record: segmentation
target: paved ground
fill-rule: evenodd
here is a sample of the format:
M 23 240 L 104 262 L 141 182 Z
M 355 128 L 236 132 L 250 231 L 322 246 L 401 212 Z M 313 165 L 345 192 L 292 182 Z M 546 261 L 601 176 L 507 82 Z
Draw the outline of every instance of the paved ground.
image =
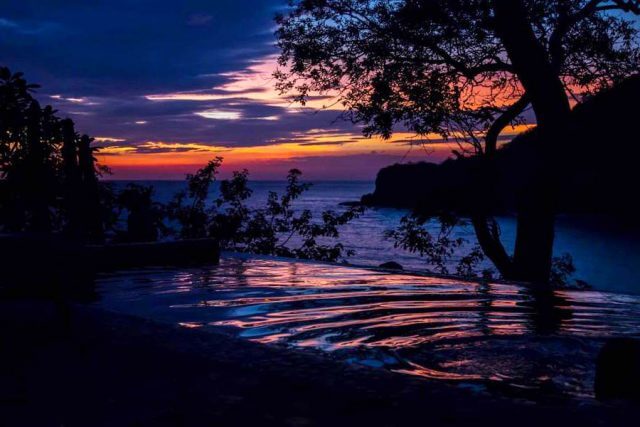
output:
M 206 332 L 188 330 L 80 306 L 70 306 L 43 301 L 10 300 L 0 302 L 0 426 L 78 427 L 119 426 L 220 426 L 257 425 L 297 426 L 316 425 L 359 425 L 384 426 L 407 425 L 449 426 L 474 425 L 508 426 L 595 425 L 636 425 L 640 409 L 559 402 L 541 405 L 486 396 L 436 382 L 412 379 L 380 370 L 349 366 L 317 355 L 283 350 Z

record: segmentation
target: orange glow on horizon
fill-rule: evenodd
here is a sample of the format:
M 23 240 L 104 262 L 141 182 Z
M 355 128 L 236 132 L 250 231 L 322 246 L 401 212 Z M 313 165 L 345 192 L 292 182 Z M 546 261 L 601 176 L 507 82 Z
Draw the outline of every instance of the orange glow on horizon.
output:
M 437 136 L 418 137 L 414 134 L 406 132 L 397 132 L 390 140 L 384 140 L 378 137 L 367 138 L 357 134 L 342 132 L 330 132 L 320 129 L 292 135 L 292 138 L 278 140 L 264 146 L 232 147 L 192 142 L 147 141 L 136 146 L 124 145 L 113 145 L 102 148 L 97 155 L 99 162 L 112 168 L 116 173 L 116 179 L 119 171 L 150 171 L 160 173 L 183 173 L 195 171 L 213 157 L 220 156 L 224 158 L 224 170 L 248 169 L 259 173 L 264 170 L 280 169 L 285 170 L 292 167 L 304 168 L 305 161 L 309 159 L 325 159 L 329 162 L 356 156 L 391 156 L 395 159 L 388 164 L 404 161 L 426 161 L 439 162 L 450 156 L 452 150 L 458 147 L 454 141 L 443 141 Z M 521 125 L 504 133 L 513 136 L 527 130 L 531 126 Z M 381 167 L 389 164 L 377 165 Z
M 365 156 L 371 154 L 395 158 L 389 162 L 416 161 L 420 160 L 438 162 L 450 157 L 452 149 L 458 149 L 454 135 L 452 141 L 443 141 L 439 135 L 418 136 L 407 132 L 398 132 L 388 141 L 377 138 L 366 138 L 354 131 L 339 131 L 328 129 L 312 129 L 250 147 L 237 147 L 201 141 L 181 142 L 158 140 L 151 140 L 133 145 L 115 143 L 101 151 L 99 160 L 117 170 L 151 170 L 155 169 L 173 170 L 199 167 L 215 156 L 225 157 L 224 168 L 259 170 L 268 166 L 272 169 L 279 164 L 289 167 L 298 160 L 304 166 L 304 159 L 345 159 L 351 156 Z M 225 82 L 216 86 L 193 91 L 148 94 L 144 97 L 151 103 L 192 102 L 194 114 L 207 120 L 222 121 L 243 126 L 243 120 L 279 120 L 281 116 L 245 117 L 241 109 L 234 108 L 236 103 L 249 102 L 286 109 L 287 114 L 321 110 L 342 110 L 343 106 L 333 95 L 311 97 L 305 106 L 291 102 L 289 97 L 280 95 L 275 88 L 274 73 L 278 67 L 276 55 L 269 55 L 250 62 L 244 69 L 200 77 L 224 77 Z M 476 105 L 483 105 L 491 99 L 490 88 L 475 86 L 475 90 L 465 92 L 462 101 L 465 108 L 472 108 Z M 520 125 L 506 130 L 503 135 L 514 136 L 528 129 L 531 125 Z M 207 105 L 207 101 L 227 101 L 224 105 L 215 108 Z M 513 101 L 497 99 L 497 103 Z M 389 165 L 381 162 L 380 167 Z

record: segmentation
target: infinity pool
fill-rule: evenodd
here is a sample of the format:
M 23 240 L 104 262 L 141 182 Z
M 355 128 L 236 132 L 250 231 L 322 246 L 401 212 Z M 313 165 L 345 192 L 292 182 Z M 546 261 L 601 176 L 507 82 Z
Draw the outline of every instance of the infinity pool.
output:
M 402 374 L 452 382 L 486 391 L 497 391 L 534 398 L 560 396 L 587 398 L 592 396 L 595 357 L 604 339 L 614 336 L 640 336 L 640 297 L 585 291 L 560 291 L 536 294 L 521 286 L 493 283 L 480 283 L 306 262 L 227 256 L 216 267 L 198 268 L 130 270 L 101 276 L 98 281 L 99 304 L 108 309 L 183 326 L 227 333 L 264 344 L 314 349 L 348 362 L 383 368 Z

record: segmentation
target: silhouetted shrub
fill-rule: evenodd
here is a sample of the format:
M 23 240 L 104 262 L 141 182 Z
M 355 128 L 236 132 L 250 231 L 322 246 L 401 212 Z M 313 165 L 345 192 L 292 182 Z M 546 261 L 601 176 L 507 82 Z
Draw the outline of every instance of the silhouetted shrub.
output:
M 117 196 L 117 200 L 118 206 L 128 212 L 127 221 L 127 228 L 125 232 L 119 233 L 118 240 L 129 242 L 148 242 L 157 241 L 160 235 L 166 235 L 169 231 L 168 227 L 164 224 L 165 212 L 165 207 L 161 204 L 153 201 L 153 187 L 130 183 Z
M 255 209 L 248 208 L 246 202 L 253 193 L 248 186 L 249 174 L 247 170 L 234 172 L 231 179 L 221 181 L 218 196 L 208 204 L 207 200 L 212 186 L 223 159 L 217 158 L 195 174 L 187 177 L 189 191 L 178 193 L 168 207 L 169 217 L 180 225 L 179 235 L 184 238 L 194 238 L 211 237 L 219 239 L 223 248 L 232 250 L 252 253 L 328 261 L 335 261 L 352 254 L 351 250 L 346 250 L 342 244 L 334 242 L 339 236 L 339 227 L 359 216 L 362 211 L 360 207 L 349 208 L 342 212 L 324 211 L 317 220 L 310 210 L 296 211 L 293 204 L 302 194 L 310 188 L 310 184 L 300 182 L 301 172 L 296 169 L 291 170 L 287 177 L 287 185 L 282 196 L 270 191 L 265 207 Z
M 195 174 L 187 176 L 188 189 L 179 193 L 175 196 L 173 201 L 169 203 L 167 211 L 170 217 L 180 224 L 179 236 L 183 238 L 204 238 L 210 236 L 210 224 L 213 211 L 207 205 L 210 187 L 215 180 L 220 166 L 222 162 L 222 158 L 218 157 L 209 162 L 205 167 L 198 170 Z

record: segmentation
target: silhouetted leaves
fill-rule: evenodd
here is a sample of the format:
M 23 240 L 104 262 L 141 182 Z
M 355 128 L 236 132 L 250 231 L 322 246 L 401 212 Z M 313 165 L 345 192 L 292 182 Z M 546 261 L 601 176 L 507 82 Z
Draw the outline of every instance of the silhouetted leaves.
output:
M 507 126 L 524 123 L 524 113 L 531 104 L 539 128 L 546 131 L 527 160 L 528 166 L 535 172 L 520 193 L 518 239 L 512 262 L 488 227 L 494 220 L 485 215 L 490 209 L 482 196 L 475 207 L 474 224 L 484 250 L 504 275 L 521 280 L 548 282 L 552 256 L 554 203 L 552 155 L 550 151 L 563 142 L 559 136 L 570 112 L 570 97 L 579 102 L 585 96 L 618 83 L 640 69 L 640 51 L 637 22 L 622 12 L 640 13 L 640 1 L 630 0 L 292 0 L 286 12 L 277 18 L 280 69 L 275 73 L 278 90 L 303 104 L 317 95 L 331 98 L 329 105 L 343 105 L 346 118 L 363 125 L 364 134 L 389 138 L 396 128 L 407 129 L 421 135 L 435 134 L 459 144 L 455 156 L 477 155 L 486 159 L 486 169 L 490 171 L 500 135 Z M 490 195 L 494 177 L 489 173 L 472 186 L 475 193 Z M 434 260 L 443 255 L 432 253 Z
M 187 177 L 189 193 L 178 193 L 168 207 L 169 216 L 180 225 L 179 235 L 184 238 L 212 237 L 220 240 L 222 246 L 227 249 L 252 253 L 328 261 L 335 261 L 352 253 L 341 244 L 330 241 L 339 238 L 339 228 L 361 214 L 362 208 L 351 208 L 339 213 L 331 211 L 322 212 L 319 219 L 315 219 L 311 211 L 305 210 L 298 213 L 293 206 L 296 200 L 310 188 L 310 184 L 300 182 L 301 172 L 295 169 L 291 170 L 287 176 L 286 188 L 282 196 L 270 191 L 265 207 L 251 210 L 246 203 L 252 193 L 248 186 L 248 170 L 234 172 L 231 179 L 221 181 L 217 197 L 210 202 L 207 201 L 211 186 L 215 180 L 222 160 L 218 158 L 193 175 Z
M 167 235 L 170 229 L 165 225 L 164 220 L 166 214 L 165 207 L 161 204 L 153 201 L 153 195 L 154 191 L 153 187 L 130 183 L 117 196 L 117 205 L 122 209 L 128 210 L 127 221 L 127 231 L 119 234 L 118 240 L 128 242 L 150 242 L 158 240 L 160 235 Z
M 306 0 L 291 2 L 293 6 L 277 18 L 281 68 L 276 74 L 280 91 L 303 103 L 316 95 L 335 95 L 335 102 L 344 105 L 349 119 L 364 123 L 364 133 L 389 137 L 397 123 L 420 134 L 436 133 L 444 137 L 453 137 L 475 145 L 474 152 L 482 148 L 480 140 L 498 116 L 523 95 L 522 85 L 505 47 L 505 42 L 496 31 L 495 1 L 489 0 L 401 0 Z M 621 13 L 609 13 L 614 10 L 637 12 L 637 2 L 576 0 L 523 1 L 531 27 L 569 92 L 592 93 L 637 72 L 640 58 L 636 24 Z M 524 105 L 511 121 L 516 119 L 524 109 Z
M 394 242 L 394 246 L 418 254 L 426 259 L 429 270 L 439 274 L 447 275 L 453 273 L 449 270 L 453 264 L 454 258 L 459 258 L 455 268 L 455 273 L 465 277 L 477 277 L 483 273 L 477 269 L 484 260 L 484 256 L 479 247 L 474 247 L 464 255 L 459 254 L 467 249 L 468 241 L 460 237 L 455 237 L 455 230 L 457 226 L 464 225 L 459 219 L 448 215 L 442 215 L 439 219 L 439 230 L 436 235 L 426 229 L 425 223 L 430 219 L 414 215 L 402 217 L 398 229 L 389 230 L 385 233 L 386 237 Z
M 187 192 L 178 193 L 168 207 L 168 214 L 181 225 L 179 233 L 181 237 L 186 239 L 195 238 L 203 238 L 209 236 L 210 218 L 210 210 L 206 204 L 211 184 L 215 181 L 222 159 L 218 157 L 208 162 L 205 167 L 198 170 L 195 174 L 191 174 L 187 176 L 187 181 L 188 187 Z
M 33 98 L 32 93 L 37 86 L 26 82 L 21 73 L 12 73 L 7 67 L 0 67 L 0 227 L 4 231 L 66 232 L 71 238 L 89 241 L 100 241 L 104 239 L 105 220 L 111 216 L 102 210 L 106 205 L 101 198 L 108 192 L 98 181 L 98 176 L 107 170 L 97 165 L 93 154 L 97 148 L 91 146 L 93 140 L 87 135 L 80 137 L 75 131 L 74 124 L 70 119 L 62 120 L 56 116 L 56 111 L 50 106 L 43 107 Z

